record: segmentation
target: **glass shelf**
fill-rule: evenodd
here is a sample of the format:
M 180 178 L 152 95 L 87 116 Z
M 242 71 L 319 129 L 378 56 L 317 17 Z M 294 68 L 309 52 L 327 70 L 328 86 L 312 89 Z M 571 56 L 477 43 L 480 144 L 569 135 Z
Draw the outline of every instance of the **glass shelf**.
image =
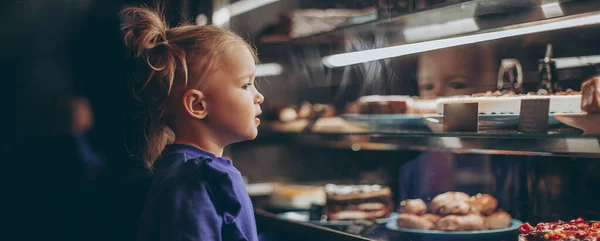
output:
M 380 19 L 358 24 L 341 26 L 331 31 L 313 34 L 309 36 L 290 39 L 282 38 L 278 41 L 272 41 L 268 43 L 287 44 L 313 44 L 336 43 L 350 36 L 371 36 L 376 32 L 384 37 L 388 43 L 395 45 L 419 42 L 439 39 L 447 37 L 489 32 L 511 26 L 523 24 L 541 24 L 550 19 L 587 13 L 600 12 L 600 4 L 592 0 L 475 0 L 452 4 L 443 4 L 438 6 L 384 19 Z
M 571 129 L 567 132 L 561 132 L 551 133 L 559 129 L 551 130 L 550 134 L 528 134 L 509 131 L 498 133 L 437 133 L 426 131 L 369 132 L 344 133 L 322 132 L 283 132 L 261 129 L 257 139 L 258 143 L 289 142 L 319 148 L 328 148 L 347 149 L 357 151 L 363 150 L 382 151 L 399 151 L 403 150 L 424 151 L 447 151 L 457 153 L 492 154 L 542 156 L 558 156 L 581 157 L 600 158 L 600 135 L 587 135 Z

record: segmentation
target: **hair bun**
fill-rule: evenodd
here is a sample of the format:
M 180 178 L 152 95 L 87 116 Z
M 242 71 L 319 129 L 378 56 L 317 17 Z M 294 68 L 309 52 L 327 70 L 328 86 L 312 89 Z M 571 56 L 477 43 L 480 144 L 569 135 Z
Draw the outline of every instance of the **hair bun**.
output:
M 124 44 L 133 51 L 136 57 L 142 56 L 145 52 L 163 44 L 168 40 L 166 38 L 168 27 L 163 17 L 156 11 L 147 8 L 137 7 L 130 7 L 122 10 L 121 13 L 121 30 L 124 36 Z

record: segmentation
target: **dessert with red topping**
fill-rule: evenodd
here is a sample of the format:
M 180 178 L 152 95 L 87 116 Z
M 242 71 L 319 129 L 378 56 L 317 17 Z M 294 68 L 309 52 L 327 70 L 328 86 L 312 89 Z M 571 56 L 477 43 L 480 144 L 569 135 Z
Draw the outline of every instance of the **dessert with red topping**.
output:
M 578 218 L 567 222 L 560 221 L 556 222 L 540 223 L 534 227 L 528 223 L 522 224 L 519 229 L 521 233 L 519 237 L 519 241 L 543 241 L 547 240 L 558 241 L 600 241 L 600 222 L 592 221 L 586 221 L 582 218 Z

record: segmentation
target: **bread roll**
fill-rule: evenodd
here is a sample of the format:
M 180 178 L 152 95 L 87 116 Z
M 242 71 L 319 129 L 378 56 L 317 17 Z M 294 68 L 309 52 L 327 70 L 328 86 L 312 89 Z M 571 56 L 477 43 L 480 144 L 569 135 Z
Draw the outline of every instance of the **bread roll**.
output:
M 422 215 L 426 213 L 427 209 L 427 207 L 424 201 L 420 199 L 408 199 L 401 202 L 400 203 L 399 212 L 402 213 L 406 213 L 418 215 Z
M 507 228 L 510 226 L 511 220 L 511 215 L 506 212 L 502 210 L 496 210 L 498 211 L 494 212 L 485 218 L 486 224 L 486 228 L 489 229 L 498 229 Z
M 470 204 L 474 212 L 478 212 L 484 215 L 488 215 L 492 213 L 497 209 L 498 203 L 497 199 L 490 195 L 486 194 L 478 194 L 475 196 L 471 197 L 470 202 Z
M 463 215 L 467 214 L 471 212 L 470 198 L 467 194 L 460 192 L 447 192 L 442 194 L 438 195 L 432 200 L 431 205 L 432 212 L 439 215 L 444 216 L 454 214 L 459 215 Z
M 396 221 L 399 227 L 406 228 L 416 229 L 427 230 L 431 229 L 434 227 L 434 223 L 427 218 L 425 217 L 407 213 L 400 213 Z
M 485 223 L 484 217 L 480 215 L 474 214 L 469 214 L 467 215 L 449 215 L 441 218 L 434 224 L 434 229 L 448 231 L 463 231 L 482 230 L 486 228 Z

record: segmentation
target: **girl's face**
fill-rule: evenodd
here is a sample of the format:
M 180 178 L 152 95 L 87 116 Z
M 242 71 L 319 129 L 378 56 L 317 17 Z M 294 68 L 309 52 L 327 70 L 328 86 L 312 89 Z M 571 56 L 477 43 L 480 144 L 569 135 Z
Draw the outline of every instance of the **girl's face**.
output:
M 219 68 L 211 77 L 209 83 L 204 92 L 206 96 L 207 113 L 206 120 L 208 124 L 223 143 L 231 143 L 253 139 L 257 136 L 258 132 L 257 128 L 260 122 L 258 117 L 262 112 L 259 105 L 264 101 L 264 96 L 256 89 L 254 81 L 255 77 L 255 61 L 253 56 L 247 47 L 242 45 L 237 45 L 226 50 L 223 54 Z
M 467 48 L 460 47 L 456 48 L 440 50 L 422 54 L 419 59 L 419 77 L 418 79 L 420 98 L 431 98 L 441 96 L 468 95 L 495 89 L 497 73 L 494 71 L 497 67 L 494 63 L 493 57 L 479 51 Z

